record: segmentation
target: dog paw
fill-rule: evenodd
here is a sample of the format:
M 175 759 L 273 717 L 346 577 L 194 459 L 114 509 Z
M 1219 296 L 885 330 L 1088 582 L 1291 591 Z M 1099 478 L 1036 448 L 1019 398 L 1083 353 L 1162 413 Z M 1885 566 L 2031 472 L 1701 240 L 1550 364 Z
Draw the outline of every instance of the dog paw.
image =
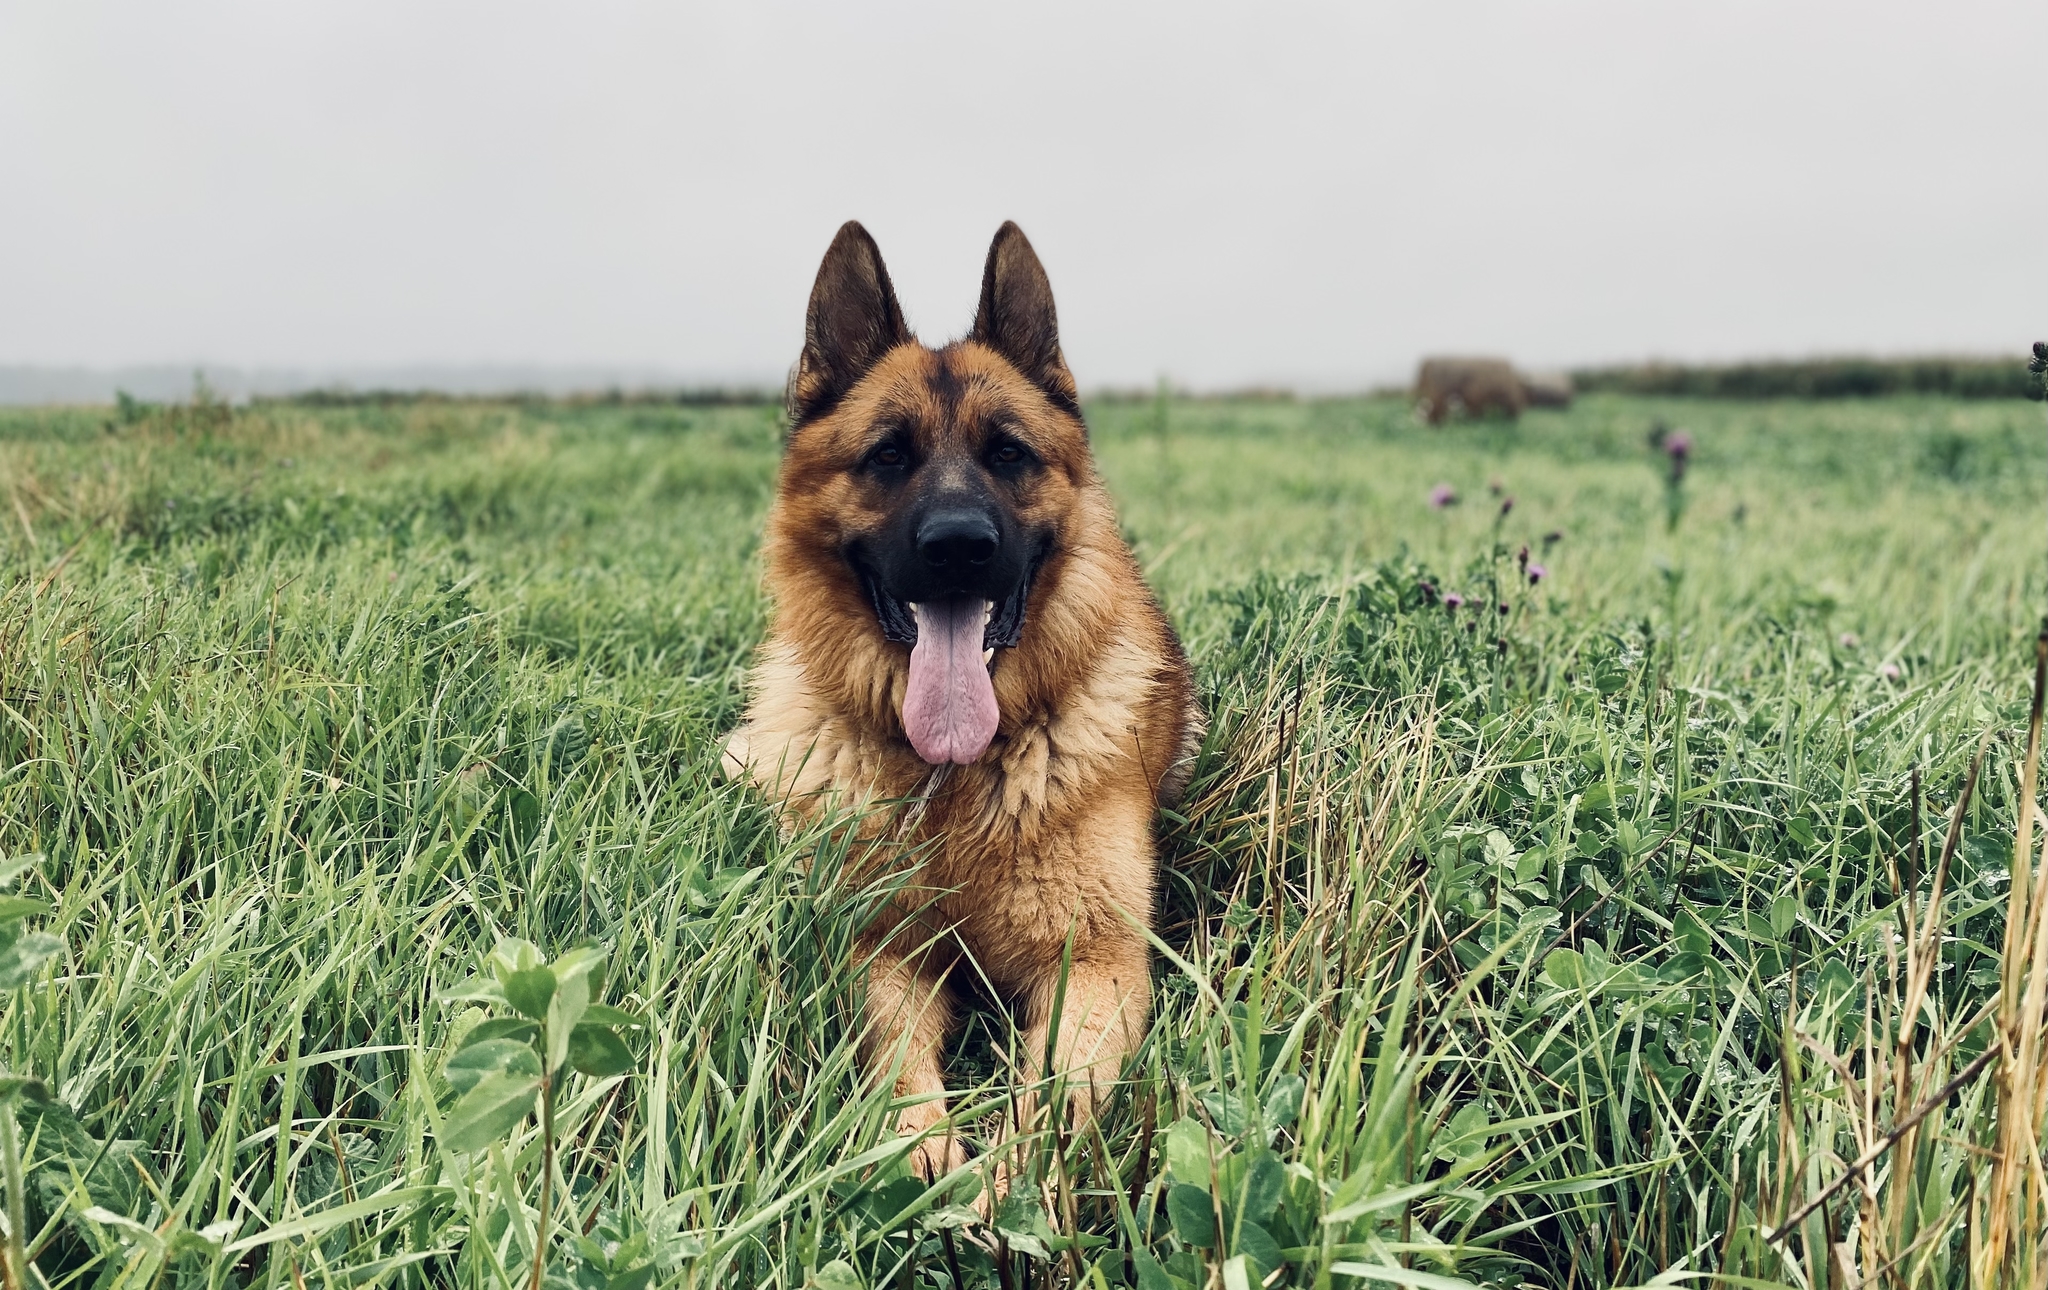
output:
M 978 1217 L 985 1223 L 991 1220 L 1009 1194 L 1010 1188 L 1009 1170 L 1001 1158 L 990 1160 L 984 1187 L 974 1198 L 973 1207 Z
M 914 1148 L 907 1163 L 911 1172 L 929 1183 L 944 1177 L 967 1164 L 970 1159 L 958 1137 L 949 1134 L 926 1138 Z
M 727 738 L 721 750 L 720 765 L 721 778 L 727 782 L 737 783 L 747 779 L 750 769 L 750 728 L 742 725 L 733 731 Z

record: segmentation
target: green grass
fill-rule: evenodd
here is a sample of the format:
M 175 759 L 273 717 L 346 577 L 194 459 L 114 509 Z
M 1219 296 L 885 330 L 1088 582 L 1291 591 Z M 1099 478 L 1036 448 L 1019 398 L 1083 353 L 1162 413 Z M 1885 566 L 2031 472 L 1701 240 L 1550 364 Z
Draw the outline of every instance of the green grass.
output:
M 491 1152 L 444 1152 L 445 1054 L 482 1013 L 440 998 L 515 934 L 554 954 L 587 937 L 610 947 L 606 1001 L 646 1015 L 636 1074 L 566 1085 L 551 1285 L 951 1285 L 1184 1285 L 1404 1283 L 1634 1284 L 1676 1267 L 1816 1287 L 1852 1231 L 1906 1285 L 1960 1284 L 1993 1121 L 1988 1078 L 1969 1083 L 1872 1174 L 1773 1244 L 1773 1227 L 1987 1041 L 1965 1025 L 1997 986 L 2032 638 L 2044 595 L 2041 412 L 2022 402 L 1689 403 L 1602 396 L 1509 425 L 1421 429 L 1393 402 L 1104 404 L 1091 410 L 1096 446 L 1129 532 L 1194 655 L 1214 727 L 1186 803 L 1167 819 L 1154 1031 L 1094 1131 L 1036 1139 L 997 1254 L 966 1223 L 967 1180 L 930 1189 L 903 1176 L 885 1092 L 862 1086 L 847 1031 L 852 941 L 873 895 L 837 884 L 837 833 L 783 834 L 765 804 L 713 774 L 764 619 L 755 552 L 780 437 L 771 409 L 449 404 L 392 407 L 6 411 L 0 424 L 0 853 L 45 856 L 27 881 L 64 949 L 0 1014 L 4 1065 L 53 1085 L 59 1105 L 24 1104 L 30 1250 L 49 1285 L 525 1284 L 542 1151 L 531 1122 Z M 1902 893 L 1926 893 L 1971 757 L 1995 733 L 1943 890 L 1928 1007 L 1900 1030 Z M 1006 1020 L 988 1004 L 951 1053 L 969 1133 L 1000 1100 Z M 1675 522 L 1649 430 L 1660 419 L 1697 439 Z M 1516 563 L 1524 543 L 1550 576 L 1531 587 Z

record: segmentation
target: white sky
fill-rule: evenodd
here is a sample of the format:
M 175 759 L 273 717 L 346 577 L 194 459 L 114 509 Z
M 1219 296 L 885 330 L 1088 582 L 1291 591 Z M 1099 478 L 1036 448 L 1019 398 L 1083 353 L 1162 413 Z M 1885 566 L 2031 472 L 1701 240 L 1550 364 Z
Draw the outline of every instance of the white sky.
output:
M 421 363 L 635 364 L 698 379 L 778 379 L 795 354 L 809 281 L 837 223 L 860 217 L 878 237 L 913 323 L 931 340 L 965 329 L 987 241 L 1002 218 L 1019 219 L 1049 265 L 1071 362 L 1085 388 L 1171 378 L 1201 388 L 1265 381 L 1329 387 L 1400 377 L 1425 350 L 1501 351 L 1529 364 L 1856 351 L 2016 351 L 2048 329 L 2048 3 L 2041 1 L 1439 0 L 1353 5 L 869 4 L 149 3 L 13 0 L 0 7 L 0 363 L 318 365 Z

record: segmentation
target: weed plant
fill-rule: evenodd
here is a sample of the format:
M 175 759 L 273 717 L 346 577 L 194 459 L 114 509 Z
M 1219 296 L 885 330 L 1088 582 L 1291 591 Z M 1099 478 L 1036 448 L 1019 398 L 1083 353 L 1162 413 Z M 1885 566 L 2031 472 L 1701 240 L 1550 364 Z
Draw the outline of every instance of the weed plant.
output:
M 1741 1285 L 1970 1284 L 1996 1165 L 2031 1139 L 2000 1117 L 1995 1044 L 2039 608 L 2040 411 L 2022 401 L 1701 402 L 1602 395 L 1508 425 L 1419 428 L 1397 402 L 1126 403 L 1093 409 L 1095 444 L 1134 542 L 1195 657 L 1213 727 L 1185 803 L 1164 815 L 1153 1031 L 1095 1125 L 1028 1136 L 1017 1186 L 989 1225 L 975 1221 L 973 1172 L 931 1183 L 907 1175 L 887 1092 L 862 1083 L 847 1024 L 855 933 L 878 895 L 838 881 L 842 830 L 793 830 L 715 768 L 764 619 L 754 552 L 781 431 L 763 407 L 442 403 L 9 411 L 0 422 L 0 856 L 44 856 L 23 878 L 62 948 L 0 1011 L 0 1059 L 48 1095 L 18 1104 L 29 1278 L 47 1286 L 501 1286 L 781 1286 L 1617 1285 L 1717 1275 Z M 512 936 L 550 958 L 592 941 L 607 948 L 606 998 L 640 1022 L 630 1071 L 566 1075 L 550 1106 L 553 1158 L 532 1118 L 493 1141 L 447 1128 L 472 1072 L 447 1064 L 488 1015 L 460 991 Z M 948 1053 L 963 1132 L 984 1135 L 1007 1104 L 1008 1017 L 987 999 Z M 1645 439 L 1658 423 L 1689 436 L 1683 511 L 1668 504 L 1671 460 Z

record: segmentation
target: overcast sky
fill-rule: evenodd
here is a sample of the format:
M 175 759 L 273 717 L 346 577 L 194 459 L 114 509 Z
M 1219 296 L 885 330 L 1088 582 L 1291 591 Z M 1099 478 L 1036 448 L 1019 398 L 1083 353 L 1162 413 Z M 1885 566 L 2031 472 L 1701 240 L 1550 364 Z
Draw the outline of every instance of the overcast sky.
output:
M 297 366 L 511 363 L 637 365 L 697 380 L 778 380 L 795 355 L 810 278 L 838 223 L 859 217 L 878 238 L 914 327 L 936 340 L 969 323 L 987 241 L 1003 218 L 1020 221 L 1051 271 L 1069 359 L 1085 388 L 1173 379 L 1209 389 L 1260 381 L 1332 388 L 1401 377 L 1424 351 L 1501 351 L 1533 366 L 1656 356 L 1695 359 L 1856 351 L 2016 351 L 2048 329 L 2048 4 L 2041 0 L 1666 3 L 1661 0 L 1443 0 L 1351 5 L 859 4 L 157 3 L 9 0 L 0 19 L 0 363 Z

